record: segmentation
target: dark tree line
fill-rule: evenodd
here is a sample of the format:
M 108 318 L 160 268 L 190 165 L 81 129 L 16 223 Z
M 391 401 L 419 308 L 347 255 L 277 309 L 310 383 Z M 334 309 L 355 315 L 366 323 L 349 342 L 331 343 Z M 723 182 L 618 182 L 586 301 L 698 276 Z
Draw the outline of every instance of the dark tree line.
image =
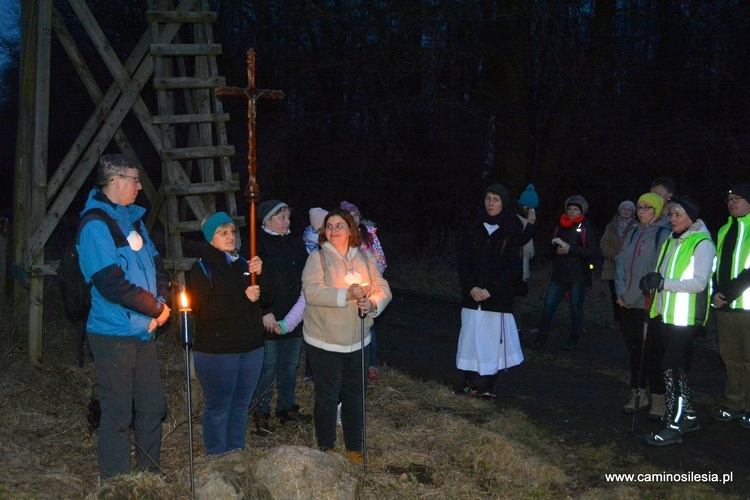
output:
M 709 220 L 725 216 L 721 192 L 734 182 L 749 181 L 750 39 L 750 3 L 742 1 L 652 0 L 547 0 L 254 1 L 210 0 L 208 5 L 219 14 L 213 37 L 225 48 L 219 62 L 229 85 L 245 85 L 245 51 L 251 47 L 257 52 L 257 86 L 285 90 L 283 103 L 261 103 L 258 115 L 258 153 L 262 196 L 283 198 L 298 209 L 300 224 L 310 206 L 329 206 L 344 198 L 356 203 L 383 227 L 414 228 L 433 235 L 462 226 L 474 210 L 485 185 L 500 180 L 518 195 L 529 181 L 536 184 L 542 199 L 542 217 L 551 222 L 559 216 L 565 196 L 578 192 L 589 200 L 594 223 L 603 227 L 621 201 L 647 191 L 650 180 L 661 175 L 673 176 L 680 190 L 691 192 L 704 202 Z M 93 106 L 58 45 L 53 48 L 53 125 L 50 165 L 56 165 Z M 123 61 L 145 29 L 146 0 L 114 0 L 88 3 Z M 2 73 L 2 169 L 12 169 L 18 90 L 18 45 L 6 34 L 0 41 L 6 57 Z M 241 103 L 225 102 L 232 115 L 230 134 L 238 152 L 233 161 L 237 172 L 245 175 L 246 141 L 245 111 Z M 105 85 L 108 77 L 64 0 L 55 1 Z M 154 102 L 150 89 L 144 89 L 144 100 Z

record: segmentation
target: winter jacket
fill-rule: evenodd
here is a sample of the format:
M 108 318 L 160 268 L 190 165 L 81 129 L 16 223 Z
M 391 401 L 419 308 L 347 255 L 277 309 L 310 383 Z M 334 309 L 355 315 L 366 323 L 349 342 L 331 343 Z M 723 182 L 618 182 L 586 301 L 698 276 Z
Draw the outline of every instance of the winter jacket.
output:
M 601 279 L 606 280 L 613 280 L 615 277 L 617 258 L 622 248 L 627 232 L 638 219 L 632 218 L 626 226 L 622 237 L 618 236 L 618 228 L 620 216 L 616 215 L 607 226 L 600 241 L 600 247 L 603 260 Z
M 370 299 L 376 307 L 363 319 L 366 334 L 365 347 L 370 341 L 369 333 L 374 318 L 380 314 L 390 301 L 392 296 L 387 281 L 383 279 L 373 255 L 362 251 L 358 248 L 350 248 L 344 259 L 330 242 L 325 242 L 321 249 L 309 255 L 302 276 L 302 282 L 306 303 L 303 315 L 303 334 L 306 342 L 314 346 L 328 351 L 346 353 L 361 349 L 361 329 L 362 323 L 359 317 L 356 302 L 347 300 L 346 295 L 349 285 L 345 281 L 347 268 L 359 272 L 363 283 L 370 283 L 371 289 Z
M 303 242 L 298 238 L 293 238 L 290 234 L 282 235 L 270 232 L 265 227 L 258 232 L 258 254 L 263 262 L 263 273 L 267 273 L 272 290 L 273 302 L 263 309 L 263 315 L 273 313 L 276 320 L 283 320 L 300 298 L 301 290 L 301 277 L 308 255 Z M 302 330 L 298 323 L 296 327 L 284 335 L 266 332 L 265 340 L 282 340 L 292 336 L 297 337 L 302 335 Z
M 731 310 L 738 311 L 750 311 L 750 214 L 735 219 L 733 223 L 737 225 L 735 245 L 731 255 L 725 255 L 724 246 L 728 232 L 733 221 L 731 215 L 728 223 L 721 227 L 718 233 L 717 244 L 717 256 L 716 265 L 713 276 L 713 286 L 712 295 L 720 292 L 729 303 L 720 310 L 727 311 Z M 729 276 L 728 281 L 724 282 L 718 276 Z M 728 269 L 723 268 L 728 265 Z
M 314 230 L 311 224 L 304 229 L 303 234 L 303 240 L 308 254 L 320 249 L 319 240 L 319 233 Z
M 554 232 L 553 239 L 557 237 L 570 245 L 568 254 L 561 255 L 556 253 L 557 245 L 551 244 L 552 271 L 551 280 L 558 282 L 581 282 L 588 286 L 592 286 L 592 267 L 595 260 L 600 256 L 597 238 L 586 217 L 579 222 L 569 227 L 565 227 L 558 223 Z
M 258 301 L 252 302 L 245 293 L 246 288 L 251 285 L 247 261 L 241 258 L 229 263 L 226 253 L 206 243 L 200 262 L 196 261 L 191 269 L 188 282 L 191 305 L 195 319 L 194 349 L 199 352 L 215 354 L 225 354 L 249 352 L 263 346 L 265 329 L 262 322 L 262 307 L 270 303 L 272 298 L 269 294 L 268 278 L 265 270 L 256 276 L 261 293 Z
M 374 255 L 381 274 L 385 271 L 387 264 L 383 249 L 380 241 L 377 235 L 377 228 L 369 221 L 362 221 L 362 222 L 370 236 L 373 244 L 365 244 L 364 238 L 361 247 L 362 249 Z
M 477 221 L 470 224 L 463 236 L 458 257 L 458 270 L 463 308 L 496 312 L 513 313 L 514 284 L 522 275 L 522 258 L 521 249 L 524 238 L 524 226 L 515 214 L 503 211 L 497 229 L 490 233 L 484 223 Z M 475 301 L 469 293 L 475 286 L 489 291 L 490 298 L 480 302 Z
M 663 323 L 681 326 L 705 324 L 709 305 L 711 272 L 715 255 L 715 248 L 710 235 L 703 221 L 698 219 L 677 239 L 670 237 L 663 245 L 658 259 L 656 271 L 660 273 L 664 279 L 663 289 L 656 294 L 651 313 L 651 318 L 661 315 Z
M 626 233 L 616 266 L 615 281 L 616 296 L 622 298 L 627 306 L 643 309 L 645 308 L 645 297 L 639 286 L 640 279 L 648 273 L 654 271 L 662 244 L 671 235 L 671 227 L 667 217 L 660 217 L 650 224 L 635 223 Z
M 117 248 L 108 226 L 103 220 L 91 220 L 84 225 L 78 236 L 76 247 L 79 253 L 79 261 L 82 273 L 87 283 L 94 283 L 91 290 L 92 304 L 86 327 L 88 332 L 101 335 L 114 336 L 137 337 L 146 342 L 153 336 L 148 331 L 151 320 L 159 317 L 163 310 L 165 300 L 169 295 L 169 276 L 164 272 L 162 260 L 141 220 L 146 210 L 136 205 L 123 206 L 111 202 L 98 187 L 91 190 L 81 217 L 93 208 L 102 209 L 114 218 L 131 245 Z

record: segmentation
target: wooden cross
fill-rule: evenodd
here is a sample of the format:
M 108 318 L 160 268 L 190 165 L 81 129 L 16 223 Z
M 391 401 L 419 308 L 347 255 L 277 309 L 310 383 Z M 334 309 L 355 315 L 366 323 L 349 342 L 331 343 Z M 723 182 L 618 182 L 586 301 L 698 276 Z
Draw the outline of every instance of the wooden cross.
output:
M 256 207 L 260 198 L 259 188 L 256 177 L 257 169 L 256 141 L 255 134 L 256 126 L 255 122 L 256 112 L 255 104 L 258 99 L 282 100 L 285 96 L 284 92 L 280 90 L 259 89 L 255 87 L 255 52 L 251 47 L 247 53 L 247 67 L 248 85 L 244 88 L 222 86 L 215 88 L 216 96 L 244 99 L 248 102 L 248 165 L 249 179 L 245 190 L 245 194 L 249 204 L 249 227 L 250 259 L 257 255 L 257 229 Z M 254 286 L 258 281 L 254 272 L 251 276 L 251 282 Z

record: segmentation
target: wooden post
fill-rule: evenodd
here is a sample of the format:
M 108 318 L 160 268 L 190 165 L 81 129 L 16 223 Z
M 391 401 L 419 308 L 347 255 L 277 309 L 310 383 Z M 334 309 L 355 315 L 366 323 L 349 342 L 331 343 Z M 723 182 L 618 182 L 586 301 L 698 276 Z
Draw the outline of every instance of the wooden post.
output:
M 257 229 L 256 206 L 260 198 L 259 187 L 257 181 L 257 161 L 255 132 L 256 128 L 255 121 L 256 113 L 255 104 L 258 99 L 265 99 L 280 100 L 286 95 L 280 90 L 256 89 L 255 84 L 255 53 L 252 48 L 247 51 L 247 67 L 248 85 L 244 88 L 221 86 L 215 90 L 217 96 L 245 99 L 248 104 L 248 165 L 249 179 L 245 191 L 249 206 L 249 227 L 250 259 L 257 254 Z M 258 281 L 254 272 L 251 276 L 251 282 L 254 286 Z

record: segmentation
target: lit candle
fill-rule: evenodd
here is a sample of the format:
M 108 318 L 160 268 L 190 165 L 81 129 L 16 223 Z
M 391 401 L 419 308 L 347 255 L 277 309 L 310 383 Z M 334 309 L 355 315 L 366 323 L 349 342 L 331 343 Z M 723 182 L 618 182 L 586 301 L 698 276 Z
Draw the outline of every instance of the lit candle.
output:
M 190 334 L 188 314 L 192 310 L 189 306 L 188 297 L 184 290 L 183 290 L 180 295 L 181 308 L 179 310 L 181 317 L 183 341 L 185 345 L 192 345 L 192 339 Z

